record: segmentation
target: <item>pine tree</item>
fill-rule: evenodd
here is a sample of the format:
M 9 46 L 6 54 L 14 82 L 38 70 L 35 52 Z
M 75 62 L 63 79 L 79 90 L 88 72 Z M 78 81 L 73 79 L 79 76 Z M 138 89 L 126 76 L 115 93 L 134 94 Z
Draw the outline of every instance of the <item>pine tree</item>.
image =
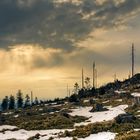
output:
M 72 94 L 69 98 L 69 102 L 78 102 L 79 100 L 78 95 L 76 94 Z
M 25 102 L 24 107 L 29 107 L 30 105 L 30 98 L 28 94 L 25 96 Z
M 20 89 L 17 94 L 17 106 L 18 108 L 22 108 L 23 106 L 23 95 Z
M 91 88 L 90 79 L 91 78 L 87 77 L 85 79 L 86 89 L 89 90 Z
M 3 111 L 7 110 L 8 109 L 8 105 L 9 99 L 8 101 L 8 96 L 5 96 L 5 97 L 2 101 L 1 107 Z
M 78 98 L 79 86 L 77 82 L 74 84 L 74 88 L 73 93 L 69 98 L 69 101 L 72 102 L 78 102 L 80 100 Z
M 9 99 L 9 108 L 10 110 L 15 109 L 15 97 L 11 95 Z
M 34 100 L 35 105 L 38 105 L 39 103 L 38 99 L 39 98 L 35 97 L 35 102 Z
M 79 90 L 79 86 L 77 82 L 74 84 L 74 91 L 73 89 L 74 94 L 78 94 Z

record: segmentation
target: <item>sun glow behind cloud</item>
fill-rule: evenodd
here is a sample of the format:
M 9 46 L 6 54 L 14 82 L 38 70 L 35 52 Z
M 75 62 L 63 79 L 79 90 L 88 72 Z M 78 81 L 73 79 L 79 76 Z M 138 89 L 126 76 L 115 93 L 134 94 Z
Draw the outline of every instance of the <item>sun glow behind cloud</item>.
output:
M 53 65 L 52 64 L 54 60 L 53 55 L 57 55 L 61 51 L 57 49 L 53 49 L 47 48 L 49 49 L 43 49 L 43 48 L 39 46 L 29 45 L 15 45 L 17 46 L 12 46 L 10 50 L 0 50 L 0 61 L 1 65 L 0 70 L 1 81 L 0 85 L 1 89 L 1 94 L 4 90 L 8 91 L 6 92 L 14 90 L 14 92 L 18 89 L 28 90 L 32 90 L 37 89 L 35 88 L 41 89 L 41 87 L 45 87 L 45 89 L 48 87 L 52 88 L 49 83 L 56 79 L 58 79 L 59 75 L 62 75 L 62 72 L 56 68 L 55 70 L 52 70 Z M 46 67 L 41 67 L 44 66 L 45 63 Z M 11 93 L 12 92 L 8 93 L 11 94 Z M 39 63 L 44 63 L 42 64 Z M 54 86 L 56 89 L 55 85 Z

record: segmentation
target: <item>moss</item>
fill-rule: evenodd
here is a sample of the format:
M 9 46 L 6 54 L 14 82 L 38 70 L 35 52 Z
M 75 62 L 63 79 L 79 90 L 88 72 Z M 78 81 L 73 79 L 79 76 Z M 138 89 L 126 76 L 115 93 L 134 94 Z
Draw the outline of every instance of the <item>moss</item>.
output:
M 6 140 L 17 140 L 13 138 L 9 139 Z
M 124 133 L 122 133 L 117 135 L 115 139 L 116 140 L 140 140 L 140 131 L 136 132 L 132 131 Z
M 83 138 L 87 137 L 91 134 L 95 134 L 96 133 L 106 131 L 104 132 L 109 131 L 116 133 L 124 133 L 128 131 L 132 131 L 135 128 L 140 128 L 140 126 L 139 127 L 135 127 L 139 124 L 138 123 L 139 120 L 138 120 L 133 123 L 127 123 L 119 124 L 114 121 L 111 121 L 99 123 L 90 124 L 86 126 L 82 126 L 76 127 L 76 129 L 72 131 L 65 131 L 62 136 L 63 137 L 74 137 Z M 139 123 L 140 125 L 140 121 Z
M 34 140 L 39 139 L 40 135 L 41 134 L 36 134 L 36 135 L 29 138 L 26 140 Z
M 53 140 L 55 138 L 51 137 L 47 140 Z
M 65 112 L 60 112 L 62 113 L 58 113 L 50 114 L 40 115 L 40 113 L 33 113 L 35 114 L 31 116 L 25 115 L 24 115 L 21 113 L 18 118 L 10 117 L 8 115 L 5 119 L 5 121 L 2 125 L 4 124 L 17 126 L 20 129 L 33 130 L 37 130 L 54 129 L 64 129 L 73 128 L 73 127 L 75 123 L 79 123 L 84 121 L 88 118 L 77 116 L 71 116 Z M 23 114 L 28 114 L 26 113 L 30 110 L 25 110 L 25 113 Z
M 74 137 L 83 138 L 87 137 L 91 134 L 100 132 L 109 130 L 110 128 L 111 130 L 112 124 L 111 120 L 110 122 L 97 123 L 86 125 L 88 126 L 82 126 L 76 127 L 76 128 L 75 130 L 68 132 L 70 131 L 65 131 L 63 135 L 61 136 L 65 137 L 69 136 L 70 137 Z
M 72 140 L 79 140 L 76 138 L 74 136 Z

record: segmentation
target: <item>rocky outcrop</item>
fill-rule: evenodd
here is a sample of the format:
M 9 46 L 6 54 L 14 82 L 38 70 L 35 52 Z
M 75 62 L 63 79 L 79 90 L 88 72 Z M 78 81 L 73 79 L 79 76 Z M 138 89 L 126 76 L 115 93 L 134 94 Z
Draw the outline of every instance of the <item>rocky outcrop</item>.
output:
M 115 120 L 116 122 L 120 124 L 121 123 L 133 123 L 136 119 L 137 118 L 133 115 L 128 113 L 126 114 L 122 114 L 116 117 Z

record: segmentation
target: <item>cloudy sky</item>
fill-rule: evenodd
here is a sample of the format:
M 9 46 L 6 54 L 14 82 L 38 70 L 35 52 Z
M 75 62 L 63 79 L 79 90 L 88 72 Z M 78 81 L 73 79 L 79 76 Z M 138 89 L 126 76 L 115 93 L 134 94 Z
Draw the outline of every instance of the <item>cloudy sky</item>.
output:
M 81 86 L 81 69 L 84 68 L 85 77 L 86 76 L 92 77 L 92 65 L 93 61 L 96 61 L 98 72 L 98 86 L 99 86 L 113 80 L 114 73 L 116 73 L 119 79 L 127 78 L 131 68 L 131 46 L 133 42 L 135 45 L 136 67 L 135 72 L 139 72 L 140 68 L 139 62 L 140 58 L 140 42 L 139 38 L 140 34 L 140 0 L 0 0 L 0 80 L 0 98 L 6 95 L 15 94 L 18 89 L 21 89 L 24 93 L 28 93 L 32 90 L 37 97 L 48 99 L 46 98 L 62 97 L 66 95 L 66 87 L 68 83 L 72 91 L 73 83 L 78 82 Z

